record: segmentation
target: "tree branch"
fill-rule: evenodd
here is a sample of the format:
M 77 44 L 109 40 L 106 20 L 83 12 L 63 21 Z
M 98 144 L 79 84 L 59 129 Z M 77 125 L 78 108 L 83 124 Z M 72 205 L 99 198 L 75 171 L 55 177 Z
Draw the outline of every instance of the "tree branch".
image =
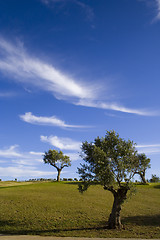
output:
M 66 164 L 62 166 L 61 167 L 62 170 L 64 167 L 68 167 L 68 165 Z
M 115 188 L 114 190 L 113 186 L 109 186 L 111 187 L 104 186 L 104 190 L 106 190 L 111 191 L 114 195 L 116 193 Z
M 58 170 L 60 169 L 54 164 L 52 163 L 49 164 L 51 165 L 57 169 Z

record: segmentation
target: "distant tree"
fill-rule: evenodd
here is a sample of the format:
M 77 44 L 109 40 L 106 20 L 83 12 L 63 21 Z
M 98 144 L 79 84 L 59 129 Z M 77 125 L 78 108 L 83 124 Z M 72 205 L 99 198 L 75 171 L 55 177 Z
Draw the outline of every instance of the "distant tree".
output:
M 119 137 L 119 135 L 114 131 L 108 131 L 103 139 L 98 137 L 91 143 L 86 142 L 82 143 L 82 157 L 86 164 L 81 164 L 81 168 L 78 168 L 78 171 L 83 181 L 79 185 L 79 191 L 82 193 L 87 190 L 90 185 L 95 181 L 103 185 L 104 190 L 108 190 L 113 194 L 114 200 L 112 210 L 109 218 L 108 225 L 110 229 L 116 228 L 120 228 L 122 227 L 120 215 L 122 203 L 127 199 L 127 193 L 131 187 L 131 180 L 139 168 L 140 164 L 139 156 L 137 158 L 137 152 L 135 148 L 135 144 L 129 140 L 127 141 Z
M 68 179 L 67 178 L 63 178 L 63 181 L 67 181 Z
M 152 174 L 152 178 L 150 180 L 151 184 L 152 183 L 160 182 L 160 178 L 155 175 Z
M 46 151 L 43 158 L 44 162 L 44 163 L 49 164 L 57 169 L 58 174 L 57 177 L 57 181 L 60 181 L 60 174 L 62 170 L 64 167 L 68 167 L 71 166 L 71 162 L 69 156 L 63 154 L 63 152 L 61 151 L 58 152 L 57 150 L 49 150 L 47 153 Z
M 137 156 L 139 159 L 139 165 L 138 169 L 136 173 L 137 174 L 140 176 L 141 180 L 145 185 L 147 182 L 145 178 L 146 170 L 151 167 L 150 164 L 150 159 L 146 157 L 147 156 L 143 153 L 141 154 L 137 154 Z
M 73 181 L 73 179 L 72 178 L 68 178 L 68 181 Z

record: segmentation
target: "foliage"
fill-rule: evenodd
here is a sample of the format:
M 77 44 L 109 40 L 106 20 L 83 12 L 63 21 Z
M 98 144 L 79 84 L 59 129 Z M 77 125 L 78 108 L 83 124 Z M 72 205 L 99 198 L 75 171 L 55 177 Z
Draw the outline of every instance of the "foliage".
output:
M 43 157 L 44 162 L 49 164 L 55 167 L 55 168 L 62 169 L 65 167 L 71 166 L 71 162 L 68 156 L 64 155 L 62 151 L 52 150 L 51 149 L 47 152 L 45 152 L 44 159 Z
M 135 148 L 135 142 L 128 140 L 127 141 L 119 137 L 119 135 L 114 131 L 108 131 L 103 139 L 98 137 L 93 142 L 89 143 L 87 141 L 82 144 L 82 154 L 85 164 L 81 164 L 81 168 L 78 168 L 78 171 L 83 181 L 79 186 L 79 192 L 85 192 L 93 181 L 97 181 L 103 186 L 105 190 L 111 191 L 114 197 L 114 201 L 112 211 L 109 220 L 109 228 L 121 228 L 120 214 L 121 208 L 122 203 L 126 200 L 128 190 L 130 190 L 131 179 L 132 179 L 136 172 L 138 172 L 140 168 L 142 162 Z
M 73 181 L 73 179 L 72 178 L 68 178 L 68 181 Z
M 152 178 L 150 180 L 151 183 L 155 183 L 160 182 L 160 178 L 155 175 L 152 174 Z
M 71 162 L 69 156 L 65 155 L 64 155 L 62 151 L 52 150 L 51 149 L 47 152 L 45 152 L 43 160 L 44 160 L 44 163 L 49 164 L 57 169 L 58 172 L 57 181 L 61 180 L 60 179 L 60 174 L 62 170 L 64 167 L 68 167 L 71 166 Z
M 63 178 L 63 181 L 67 181 L 68 179 L 67 178 Z
M 94 180 L 96 180 L 101 184 L 107 189 L 117 189 L 122 186 L 127 185 L 129 188 L 129 184 L 132 178 L 139 167 L 139 161 L 137 157 L 137 152 L 135 148 L 135 144 L 131 140 L 126 141 L 118 136 L 114 131 L 108 131 L 105 138 L 101 138 L 97 137 L 94 142 L 88 143 L 87 141 L 82 144 L 82 153 L 83 159 L 87 164 L 81 164 L 81 168 L 77 169 L 79 173 L 86 185 L 86 181 L 88 184 Z M 83 192 L 83 187 L 82 190 Z
M 146 157 L 147 156 L 143 153 L 141 154 L 137 154 L 137 156 L 139 160 L 139 164 L 136 174 L 140 174 L 138 175 L 140 176 L 143 183 L 146 183 L 147 182 L 145 178 L 145 174 L 147 169 L 151 167 L 150 163 L 150 159 Z

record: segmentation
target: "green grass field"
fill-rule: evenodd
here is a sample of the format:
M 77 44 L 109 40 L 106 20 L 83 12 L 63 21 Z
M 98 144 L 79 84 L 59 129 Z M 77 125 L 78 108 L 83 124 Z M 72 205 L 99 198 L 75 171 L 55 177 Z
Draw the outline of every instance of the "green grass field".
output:
M 111 193 L 103 190 L 102 186 L 91 186 L 85 194 L 81 195 L 77 189 L 77 184 L 64 182 L 50 182 L 27 184 L 29 183 L 1 182 L 0 185 L 0 234 L 34 234 L 43 235 L 89 237 L 110 237 L 145 238 L 160 238 L 160 185 L 156 184 L 141 186 L 137 186 L 137 192 L 124 203 L 121 214 L 123 223 L 126 228 L 122 230 L 110 230 L 106 228 L 107 222 L 112 206 L 113 198 Z

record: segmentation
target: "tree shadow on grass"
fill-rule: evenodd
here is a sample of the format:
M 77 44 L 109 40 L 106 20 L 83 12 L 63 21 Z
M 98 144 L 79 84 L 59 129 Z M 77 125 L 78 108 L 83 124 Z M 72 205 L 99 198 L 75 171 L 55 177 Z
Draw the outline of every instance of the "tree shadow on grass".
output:
M 80 185 L 84 182 L 78 181 L 74 181 L 76 182 L 71 181 L 68 181 L 64 182 L 65 184 L 74 185 Z M 91 182 L 90 185 L 100 185 L 100 183 L 98 182 Z
M 15 221 L 17 222 L 11 221 L 0 221 L 0 226 L 5 229 L 0 230 L 0 234 L 15 235 L 30 235 L 28 234 L 35 235 L 47 235 L 54 234 L 52 235 L 59 233 L 63 234 L 65 232 L 83 231 L 90 231 L 95 230 L 95 231 L 108 229 L 105 221 L 105 225 L 104 225 L 100 223 L 99 225 L 91 227 L 87 227 L 65 228 L 59 228 L 53 229 L 55 228 L 48 229 L 44 229 L 40 230 L 36 229 L 28 229 L 24 226 L 20 228 L 22 229 L 18 229 L 22 223 Z
M 0 225 L 1 227 L 10 226 L 16 226 L 17 224 L 18 223 L 12 220 L 0 220 Z
M 75 185 L 79 185 L 81 183 L 77 181 L 75 182 L 71 181 L 67 181 L 63 183 L 66 183 L 64 184 Z
M 108 229 L 107 222 L 105 221 L 97 223 L 97 225 L 92 227 L 88 227 L 64 228 L 59 228 L 53 229 L 55 228 L 45 229 L 27 229 L 26 226 L 21 226 L 21 230 L 17 228 L 23 223 L 20 223 L 12 221 L 0 221 L 0 226 L 5 228 L 4 229 L 0 231 L 1 234 L 16 235 L 30 235 L 28 234 L 35 235 L 47 235 L 62 234 L 66 232 L 89 231 L 104 231 Z M 122 223 L 124 226 L 124 228 L 127 223 L 130 223 L 134 225 L 143 226 L 159 226 L 160 220 L 160 215 L 155 215 L 153 216 L 136 216 L 126 217 L 122 218 Z M 5 229 L 6 227 L 6 231 Z
M 157 215 L 149 216 L 138 216 L 124 217 L 122 220 L 122 221 L 124 225 L 128 223 L 131 223 L 135 225 L 144 226 L 159 226 L 160 224 L 160 216 L 158 213 Z
M 15 229 L 11 230 L 5 230 L 0 232 L 1 234 L 14 235 L 43 235 L 52 234 L 50 233 L 54 234 L 66 232 L 83 231 L 89 231 L 94 230 L 98 231 L 99 230 L 104 230 L 108 228 L 106 227 L 92 227 L 88 228 L 75 228 L 59 229 L 61 228 L 55 229 L 39 230 L 33 230 L 35 229 L 31 230 L 26 229 L 18 230 Z
M 160 184 L 156 185 L 155 184 L 154 188 L 160 189 Z

